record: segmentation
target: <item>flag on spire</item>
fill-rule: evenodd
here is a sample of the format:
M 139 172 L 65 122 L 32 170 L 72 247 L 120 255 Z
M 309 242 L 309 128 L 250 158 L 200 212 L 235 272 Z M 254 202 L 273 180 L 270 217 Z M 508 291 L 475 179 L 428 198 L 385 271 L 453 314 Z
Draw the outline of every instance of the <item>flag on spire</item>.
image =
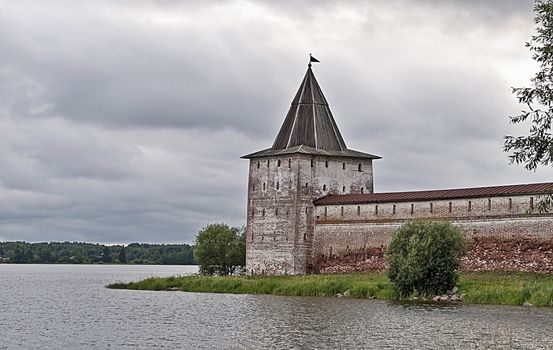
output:
M 313 62 L 317 62 L 317 63 L 321 62 L 310 54 L 310 63 Z

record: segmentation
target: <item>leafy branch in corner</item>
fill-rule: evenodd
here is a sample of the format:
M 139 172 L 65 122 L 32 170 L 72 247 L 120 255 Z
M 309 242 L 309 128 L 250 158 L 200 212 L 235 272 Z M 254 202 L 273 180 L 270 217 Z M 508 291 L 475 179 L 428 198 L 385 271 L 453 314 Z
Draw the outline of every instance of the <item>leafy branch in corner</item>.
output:
M 510 116 L 510 122 L 514 124 L 530 123 L 528 135 L 514 137 L 509 135 L 504 137 L 504 151 L 510 153 L 509 158 L 511 163 L 523 164 L 527 170 L 534 171 L 541 165 L 553 165 L 553 139 L 551 131 L 553 108 L 553 0 L 537 0 L 534 6 L 536 29 L 536 34 L 532 36 L 530 41 L 525 44 L 532 54 L 532 59 L 538 63 L 539 69 L 531 79 L 531 87 L 518 87 L 512 88 L 512 92 L 517 96 L 518 102 L 526 106 L 517 116 Z M 547 211 L 553 204 L 553 194 L 550 194 L 538 204 L 538 211 Z

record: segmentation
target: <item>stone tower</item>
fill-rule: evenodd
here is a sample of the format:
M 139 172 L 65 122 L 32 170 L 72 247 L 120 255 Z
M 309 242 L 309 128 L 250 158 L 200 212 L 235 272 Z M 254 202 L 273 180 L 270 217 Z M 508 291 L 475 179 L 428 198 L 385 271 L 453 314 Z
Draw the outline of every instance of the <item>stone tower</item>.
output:
M 303 274 L 313 272 L 313 250 L 315 217 L 313 201 L 328 194 L 340 194 L 373 193 L 372 160 L 381 157 L 347 149 L 327 102 L 309 64 L 307 71 L 295 96 L 281 128 L 271 148 L 241 157 L 250 160 L 249 169 L 246 242 L 246 268 L 248 274 Z

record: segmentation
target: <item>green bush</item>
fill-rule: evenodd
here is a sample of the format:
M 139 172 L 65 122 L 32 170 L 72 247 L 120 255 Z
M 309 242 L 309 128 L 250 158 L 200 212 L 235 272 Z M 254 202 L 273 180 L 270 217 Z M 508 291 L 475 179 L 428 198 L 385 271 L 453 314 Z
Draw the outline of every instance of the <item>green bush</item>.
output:
M 222 224 L 211 224 L 205 227 L 198 233 L 193 254 L 195 259 L 199 266 L 200 273 L 206 275 L 231 275 L 245 267 L 246 244 L 244 231 L 241 228 L 231 227 L 221 223 Z
M 402 226 L 394 233 L 387 251 L 387 256 L 389 267 L 387 274 L 401 296 L 405 297 L 413 293 L 426 296 L 442 294 L 454 287 L 458 279 L 457 271 L 460 264 L 460 258 L 464 249 L 464 242 L 460 230 L 447 222 L 434 222 L 417 220 Z

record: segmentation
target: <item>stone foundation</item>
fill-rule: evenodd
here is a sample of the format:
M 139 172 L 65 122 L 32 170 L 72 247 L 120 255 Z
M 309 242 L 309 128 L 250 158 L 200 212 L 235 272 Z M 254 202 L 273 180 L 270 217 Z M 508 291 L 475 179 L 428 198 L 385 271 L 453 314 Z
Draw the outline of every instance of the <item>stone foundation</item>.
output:
M 535 239 L 520 237 L 501 239 L 490 237 L 478 237 L 467 241 L 467 253 L 462 259 L 462 270 L 469 271 L 490 271 L 499 270 L 503 271 L 524 272 L 553 273 L 553 239 Z M 315 264 L 315 271 L 322 273 L 371 272 L 382 271 L 386 270 L 385 248 L 366 248 L 355 251 L 349 251 L 341 254 L 328 256 L 317 256 Z

